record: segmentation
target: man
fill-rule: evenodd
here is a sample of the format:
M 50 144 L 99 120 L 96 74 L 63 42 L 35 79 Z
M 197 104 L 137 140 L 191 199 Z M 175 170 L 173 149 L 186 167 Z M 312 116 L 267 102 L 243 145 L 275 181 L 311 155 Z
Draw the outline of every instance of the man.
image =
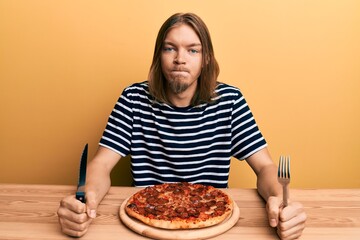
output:
M 267 210 L 270 226 L 277 227 L 280 239 L 294 239 L 299 238 L 304 228 L 307 217 L 300 203 L 293 202 L 282 209 L 282 189 L 277 180 L 277 169 L 268 152 L 265 141 L 257 126 L 250 110 L 239 89 L 216 81 L 220 70 L 215 59 L 210 35 L 206 26 L 200 18 L 194 14 L 174 14 L 162 25 L 157 38 L 153 60 L 149 75 L 149 81 L 135 84 L 125 89 L 114 108 L 100 142 L 100 147 L 88 167 L 88 176 L 86 185 L 87 199 L 86 205 L 76 200 L 74 196 L 68 196 L 62 200 L 58 212 L 60 224 L 64 233 L 73 236 L 81 236 L 85 234 L 92 220 L 96 215 L 96 208 L 111 186 L 110 172 L 119 160 L 126 155 L 131 155 L 132 172 L 135 186 L 147 186 L 167 182 L 185 181 L 212 185 L 216 187 L 227 187 L 231 157 L 245 159 L 257 175 L 257 187 L 260 194 L 267 202 Z

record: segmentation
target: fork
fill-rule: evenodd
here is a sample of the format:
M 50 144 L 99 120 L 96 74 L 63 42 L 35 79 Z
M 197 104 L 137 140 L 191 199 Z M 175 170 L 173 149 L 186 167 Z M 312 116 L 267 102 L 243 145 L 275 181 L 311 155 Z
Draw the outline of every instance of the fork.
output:
M 289 194 L 288 186 L 290 182 L 290 156 L 284 157 L 286 156 L 280 156 L 278 168 L 278 181 L 283 187 L 283 205 L 285 208 L 288 204 Z

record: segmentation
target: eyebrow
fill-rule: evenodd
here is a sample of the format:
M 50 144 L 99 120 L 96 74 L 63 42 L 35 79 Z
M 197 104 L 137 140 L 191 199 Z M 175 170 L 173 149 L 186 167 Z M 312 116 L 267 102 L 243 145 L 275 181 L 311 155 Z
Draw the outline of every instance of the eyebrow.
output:
M 186 46 L 189 47 L 193 47 L 200 46 L 201 48 L 202 44 L 200 43 L 192 43 Z M 177 45 L 169 41 L 164 41 L 164 45 L 168 44 L 169 45 L 175 46 Z

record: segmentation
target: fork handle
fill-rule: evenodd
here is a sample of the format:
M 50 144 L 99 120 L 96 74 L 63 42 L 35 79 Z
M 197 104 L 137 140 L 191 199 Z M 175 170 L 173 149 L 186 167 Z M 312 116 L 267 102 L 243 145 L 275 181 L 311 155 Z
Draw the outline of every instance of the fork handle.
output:
M 287 207 L 288 205 L 289 194 L 288 187 L 287 185 L 283 185 L 283 207 Z

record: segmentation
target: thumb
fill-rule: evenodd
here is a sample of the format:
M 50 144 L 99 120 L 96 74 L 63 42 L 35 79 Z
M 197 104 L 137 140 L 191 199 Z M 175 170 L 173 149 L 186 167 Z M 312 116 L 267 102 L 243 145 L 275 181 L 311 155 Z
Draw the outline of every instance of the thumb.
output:
M 96 217 L 96 213 L 98 204 L 96 200 L 96 194 L 93 192 L 87 192 L 86 195 L 86 210 L 87 214 L 90 218 L 94 218 Z
M 273 197 L 269 197 L 266 205 L 267 215 L 268 213 L 269 224 L 271 227 L 275 227 L 278 225 L 279 219 L 279 215 L 280 211 L 281 201 L 279 198 L 272 196 Z

